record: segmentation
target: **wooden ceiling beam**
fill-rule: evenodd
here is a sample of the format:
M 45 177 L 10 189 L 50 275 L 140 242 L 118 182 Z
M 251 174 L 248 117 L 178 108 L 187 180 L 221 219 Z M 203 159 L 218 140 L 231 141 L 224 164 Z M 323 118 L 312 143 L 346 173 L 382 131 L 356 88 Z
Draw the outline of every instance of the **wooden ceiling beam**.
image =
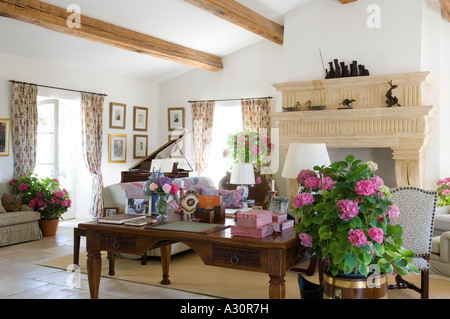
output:
M 440 2 L 442 9 L 444 15 L 447 21 L 450 22 L 450 0 L 440 0 Z
M 223 69 L 222 59 L 219 57 L 172 43 L 141 33 L 137 32 L 86 16 L 81 15 L 80 24 L 80 28 L 70 28 L 67 24 L 67 19 L 74 12 L 67 12 L 67 10 L 36 0 L 0 0 L 0 16 L 11 18 L 36 25 L 42 27 L 55 31 L 93 41 L 123 49 L 199 68 L 212 71 L 218 71 Z
M 217 16 L 269 40 L 279 45 L 283 45 L 284 33 L 284 27 L 276 23 L 253 11 L 234 0 L 183 0 L 186 2 Z
M 356 2 L 358 0 L 338 0 L 342 3 L 340 4 L 345 4 L 353 2 Z

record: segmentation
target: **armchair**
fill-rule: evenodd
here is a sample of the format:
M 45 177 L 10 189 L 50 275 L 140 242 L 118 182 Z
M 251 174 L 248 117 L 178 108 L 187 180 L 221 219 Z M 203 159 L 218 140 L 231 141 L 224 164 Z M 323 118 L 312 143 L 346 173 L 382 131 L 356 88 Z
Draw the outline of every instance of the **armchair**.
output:
M 448 231 L 443 233 L 439 236 L 432 238 L 432 247 L 430 259 L 430 272 L 434 274 L 446 276 L 450 276 L 450 231 Z

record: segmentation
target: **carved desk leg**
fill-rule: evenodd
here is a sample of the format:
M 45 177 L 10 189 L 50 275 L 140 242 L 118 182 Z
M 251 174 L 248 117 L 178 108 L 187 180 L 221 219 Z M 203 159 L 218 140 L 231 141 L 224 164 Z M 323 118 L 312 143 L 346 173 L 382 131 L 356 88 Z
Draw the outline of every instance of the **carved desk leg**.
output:
M 269 284 L 269 299 L 285 299 L 285 294 L 286 290 L 285 285 L 286 261 L 285 254 L 279 249 L 274 249 L 269 251 L 269 275 L 270 279 Z
M 169 285 L 170 283 L 169 276 L 169 272 L 171 253 L 171 244 L 160 247 L 161 256 L 162 270 L 163 274 L 161 284 L 165 285 Z
M 99 290 L 101 273 L 102 263 L 101 254 L 100 250 L 88 250 L 87 255 L 87 269 L 89 286 L 91 299 L 98 299 Z

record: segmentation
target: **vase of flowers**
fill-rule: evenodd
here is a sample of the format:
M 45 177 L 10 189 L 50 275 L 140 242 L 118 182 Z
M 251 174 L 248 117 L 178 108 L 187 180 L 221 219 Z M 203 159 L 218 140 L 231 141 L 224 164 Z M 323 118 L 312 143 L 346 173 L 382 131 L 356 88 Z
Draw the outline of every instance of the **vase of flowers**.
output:
M 374 290 L 367 294 L 359 293 L 355 295 L 335 285 L 338 277 L 342 281 L 356 276 L 365 283 L 367 289 L 377 288 L 381 294 L 387 293 L 387 282 L 384 278 L 386 274 L 406 275 L 411 271 L 418 274 L 417 267 L 411 264 L 414 253 L 402 248 L 402 229 L 400 225 L 391 225 L 390 221 L 399 215 L 399 208 L 389 200 L 391 194 L 381 178 L 373 173 L 378 169 L 374 162 L 363 163 L 350 155 L 343 161 L 334 162 L 327 167 L 315 167 L 311 170 L 302 170 L 297 177 L 301 190 L 294 200 L 294 212 L 297 217 L 296 228 L 303 246 L 309 247 L 321 262 L 324 268 L 324 290 L 326 296 L 332 298 L 336 297 L 347 298 L 351 296 L 382 297 L 378 294 L 373 294 Z M 382 287 L 370 286 L 373 278 L 382 283 Z
M 62 215 L 71 207 L 71 200 L 69 194 L 66 189 L 62 188 L 58 180 L 49 178 L 38 178 L 36 175 L 30 174 L 27 176 L 22 176 L 18 179 L 14 179 L 9 182 L 13 189 L 13 193 L 22 194 L 22 203 L 26 204 L 41 214 L 40 225 L 43 236 L 54 236 L 60 219 L 62 219 Z
M 178 192 L 178 186 L 172 183 L 172 179 L 168 177 L 162 176 L 159 173 L 158 176 L 155 180 L 149 182 L 148 188 L 152 195 L 158 195 L 158 199 L 155 205 L 158 214 L 158 218 L 161 222 L 167 220 L 168 209 L 171 208 L 177 209 L 178 207 L 176 199 L 173 198 Z
M 436 212 L 438 214 L 444 214 L 449 213 L 450 201 L 450 177 L 448 178 L 440 179 L 437 183 L 438 188 L 437 186 L 438 199 L 437 203 Z

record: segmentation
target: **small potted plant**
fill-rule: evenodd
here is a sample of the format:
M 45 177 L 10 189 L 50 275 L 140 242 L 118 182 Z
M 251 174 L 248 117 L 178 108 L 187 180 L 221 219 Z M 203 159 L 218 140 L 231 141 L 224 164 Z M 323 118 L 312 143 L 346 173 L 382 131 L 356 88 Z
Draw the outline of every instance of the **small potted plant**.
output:
M 447 212 L 447 207 L 450 206 L 450 178 L 446 178 L 439 180 L 437 183 L 437 189 L 438 197 L 437 206 L 442 208 L 443 211 Z
M 13 187 L 13 193 L 22 194 L 22 203 L 26 204 L 41 214 L 40 225 L 43 236 L 55 236 L 59 221 L 64 213 L 71 207 L 71 200 L 69 194 L 66 189 L 62 188 L 58 180 L 49 178 L 40 179 L 36 175 L 30 174 L 27 176 L 22 176 L 18 179 L 11 180 L 9 184 Z
M 297 221 L 296 226 L 302 245 L 310 248 L 311 252 L 315 254 L 324 267 L 324 285 L 338 282 L 337 278 L 347 278 L 343 280 L 359 280 L 367 283 L 370 276 L 375 276 L 383 286 L 377 288 L 377 295 L 373 289 L 366 297 L 371 298 L 383 297 L 387 292 L 386 274 L 394 274 L 405 275 L 411 271 L 418 274 L 418 268 L 411 264 L 414 253 L 402 248 L 402 229 L 400 225 L 391 225 L 391 220 L 399 215 L 398 207 L 388 199 L 391 195 L 388 188 L 380 177 L 375 175 L 376 164 L 372 162 L 364 163 L 350 155 L 343 161 L 334 162 L 328 167 L 315 167 L 311 170 L 302 170 L 298 175 L 297 180 L 302 188 L 301 192 L 295 197 L 294 204 Z M 329 291 L 343 291 L 334 288 Z M 327 290 L 325 285 L 325 295 Z M 337 296 L 327 296 L 332 298 Z

